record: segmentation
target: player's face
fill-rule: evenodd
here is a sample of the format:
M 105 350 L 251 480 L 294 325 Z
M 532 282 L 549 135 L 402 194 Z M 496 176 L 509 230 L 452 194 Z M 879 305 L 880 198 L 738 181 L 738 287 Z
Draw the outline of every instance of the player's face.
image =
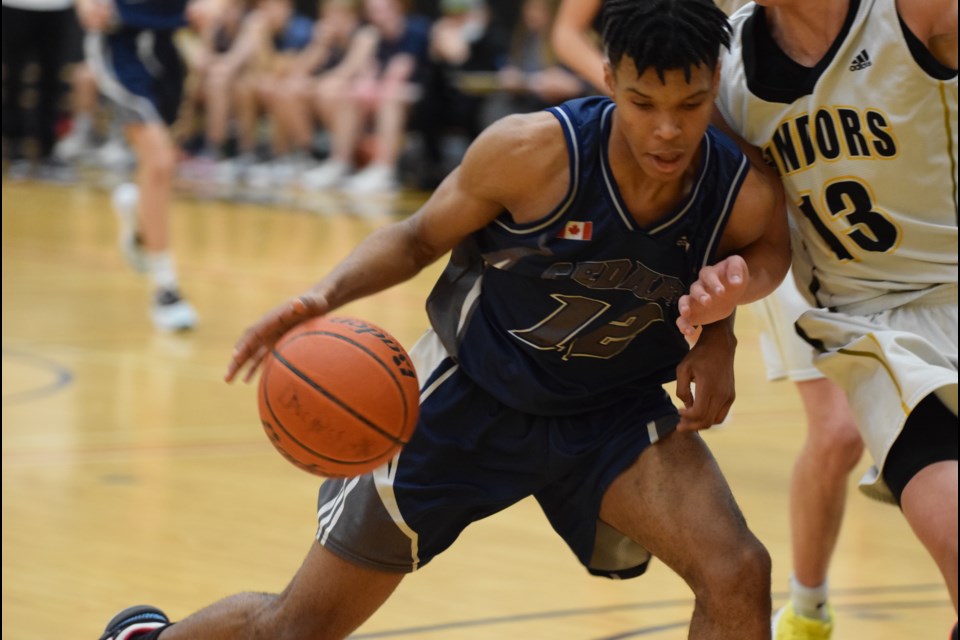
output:
M 663 82 L 655 70 L 648 68 L 638 78 L 636 67 L 632 59 L 624 57 L 615 70 L 607 64 L 607 81 L 617 105 L 616 125 L 640 167 L 650 177 L 666 181 L 681 178 L 696 154 L 711 117 L 719 72 L 702 65 L 692 68 L 689 83 L 682 69 L 666 71 Z

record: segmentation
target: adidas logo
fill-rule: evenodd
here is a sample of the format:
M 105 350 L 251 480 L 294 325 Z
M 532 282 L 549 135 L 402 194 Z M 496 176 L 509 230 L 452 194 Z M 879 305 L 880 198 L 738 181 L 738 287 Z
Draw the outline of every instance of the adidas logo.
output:
M 853 60 L 850 65 L 850 71 L 857 71 L 862 70 L 872 65 L 869 55 L 864 48 Z

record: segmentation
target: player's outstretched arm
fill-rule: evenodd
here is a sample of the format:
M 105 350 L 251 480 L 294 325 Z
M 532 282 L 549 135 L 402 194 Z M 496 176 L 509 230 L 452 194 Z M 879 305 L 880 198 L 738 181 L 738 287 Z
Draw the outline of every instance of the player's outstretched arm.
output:
M 421 208 L 412 216 L 374 231 L 328 274 L 309 290 L 278 305 L 245 331 L 236 344 L 225 378 L 229 383 L 246 366 L 244 381 L 249 382 L 278 339 L 296 324 L 327 313 L 350 302 L 386 289 L 409 279 L 442 256 L 470 234 L 492 222 L 519 193 L 529 192 L 530 179 L 537 180 L 531 169 L 542 156 L 533 155 L 544 146 L 524 132 L 544 127 L 531 127 L 531 119 L 542 122 L 538 116 L 511 116 L 491 126 L 469 148 L 461 165 L 449 175 Z
M 739 194 L 719 248 L 718 256 L 726 256 L 718 262 L 703 268 L 687 294 L 680 299 L 677 325 L 686 336 L 693 336 L 700 325 L 706 325 L 730 316 L 738 305 L 749 303 L 768 295 L 781 283 L 789 268 L 791 259 L 788 227 L 782 189 L 778 178 L 754 167 L 750 171 Z

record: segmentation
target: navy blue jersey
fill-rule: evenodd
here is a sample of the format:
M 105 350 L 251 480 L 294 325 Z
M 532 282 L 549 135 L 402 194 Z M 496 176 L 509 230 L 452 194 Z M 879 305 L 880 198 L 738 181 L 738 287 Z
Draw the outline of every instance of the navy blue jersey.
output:
M 608 406 L 629 393 L 647 392 L 675 378 L 676 366 L 688 351 L 688 345 L 676 326 L 679 298 L 686 293 L 702 267 L 714 261 L 716 249 L 750 164 L 734 143 L 711 127 L 701 142 L 700 162 L 691 190 L 675 209 L 650 226 L 642 229 L 627 210 L 610 169 L 607 149 L 615 104 L 607 97 L 576 99 L 549 110 L 561 122 L 570 157 L 570 188 L 561 205 L 533 224 L 516 225 L 507 212 L 456 247 L 426 306 L 433 326 L 448 351 L 475 382 L 505 404 L 538 415 L 566 415 Z
M 174 30 L 186 25 L 186 7 L 189 0 L 114 0 L 120 20 L 121 26 L 134 29 L 165 30 Z

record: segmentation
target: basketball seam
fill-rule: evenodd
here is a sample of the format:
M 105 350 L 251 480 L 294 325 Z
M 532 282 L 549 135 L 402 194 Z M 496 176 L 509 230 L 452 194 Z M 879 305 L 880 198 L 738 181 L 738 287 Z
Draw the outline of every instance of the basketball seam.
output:
M 389 450 L 384 451 L 377 455 L 366 459 L 351 461 L 329 456 L 320 452 L 305 444 L 287 429 L 274 410 L 265 384 L 262 391 L 263 399 L 276 425 L 290 440 L 294 442 L 303 450 L 321 459 L 338 464 L 355 466 L 367 464 L 383 457 Z M 293 458 L 291 454 L 280 449 L 281 453 L 286 453 L 285 457 L 301 467 L 308 468 L 317 465 L 312 465 Z M 262 374 L 265 378 L 269 376 L 269 366 Z M 292 372 L 297 373 L 294 369 L 290 369 Z
M 351 407 L 342 400 L 311 379 L 287 360 L 274 349 L 273 356 L 290 371 L 309 386 L 329 399 L 342 409 L 374 431 L 396 444 L 405 445 L 406 441 L 386 431 Z M 402 389 L 398 389 L 404 405 L 404 427 L 406 424 L 406 399 L 403 395 Z M 394 379 L 393 381 L 399 388 L 399 384 Z M 382 362 L 376 360 L 383 366 Z M 362 345 L 356 345 L 362 348 Z
M 397 377 L 387 364 L 373 351 L 361 343 L 347 336 L 329 331 L 321 330 L 305 331 L 294 336 L 289 340 L 280 346 L 280 350 L 301 337 L 313 335 L 319 335 L 334 338 L 345 342 L 361 350 L 369 356 L 387 373 L 397 389 L 401 400 L 403 412 L 402 421 L 404 433 L 405 432 L 409 415 L 409 408 L 406 395 Z M 275 348 L 272 353 L 277 354 L 277 349 Z M 406 444 L 406 441 L 401 441 L 400 444 Z

